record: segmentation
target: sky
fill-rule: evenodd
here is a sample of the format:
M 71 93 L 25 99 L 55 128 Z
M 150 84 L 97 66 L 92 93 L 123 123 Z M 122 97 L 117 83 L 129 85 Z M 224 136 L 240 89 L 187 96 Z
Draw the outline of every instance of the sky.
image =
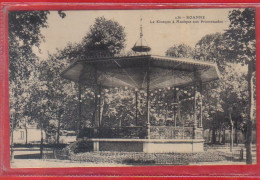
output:
M 165 55 L 166 50 L 175 44 L 183 43 L 194 47 L 197 42 L 205 35 L 224 31 L 229 26 L 228 14 L 231 9 L 173 9 L 169 10 L 107 10 L 65 11 L 66 16 L 63 20 L 58 14 L 57 11 L 51 11 L 48 17 L 48 27 L 41 30 L 42 33 L 45 37 L 45 42 L 42 42 L 40 46 L 41 50 L 41 54 L 37 54 L 43 59 L 47 58 L 48 53 L 51 54 L 55 53 L 57 49 L 64 49 L 69 42 L 74 43 L 79 43 L 85 35 L 89 32 L 90 26 L 94 24 L 95 18 L 103 16 L 107 19 L 111 19 L 118 22 L 125 28 L 126 36 L 126 46 L 125 51 L 127 52 L 132 48 L 139 37 L 140 31 L 140 20 L 142 17 L 142 22 L 144 38 L 152 49 L 150 54 L 157 55 Z M 217 21 L 222 23 L 213 23 L 208 21 Z M 178 19 L 183 23 L 176 23 Z M 191 23 L 186 23 L 183 21 L 191 21 Z M 206 21 L 209 23 L 202 23 L 201 21 Z M 194 19 L 187 19 L 187 16 Z M 195 20 L 200 22 L 195 23 Z

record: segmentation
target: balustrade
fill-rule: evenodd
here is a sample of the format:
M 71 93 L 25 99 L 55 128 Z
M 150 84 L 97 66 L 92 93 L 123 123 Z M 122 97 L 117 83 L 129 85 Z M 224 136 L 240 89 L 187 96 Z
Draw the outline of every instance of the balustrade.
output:
M 93 133 L 94 129 L 92 128 L 86 128 L 82 131 L 86 131 L 83 134 L 84 137 L 93 138 L 117 138 L 138 139 L 144 139 L 146 135 L 146 128 L 141 126 L 131 126 L 126 127 L 116 127 L 112 128 L 106 127 L 99 128 L 99 130 L 97 134 Z M 162 126 L 151 126 L 150 129 L 150 139 L 192 139 L 193 137 L 193 127 L 184 127 Z M 195 131 L 195 138 L 202 138 L 202 129 L 198 127 Z
M 193 132 L 193 128 L 191 127 L 180 127 L 162 126 L 151 126 L 151 139 L 192 139 Z

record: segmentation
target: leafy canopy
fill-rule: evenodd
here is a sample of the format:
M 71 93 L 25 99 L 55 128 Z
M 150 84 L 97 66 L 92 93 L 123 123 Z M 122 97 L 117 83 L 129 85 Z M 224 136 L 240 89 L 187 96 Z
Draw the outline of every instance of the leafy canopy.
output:
M 225 33 L 225 35 L 229 41 L 229 47 L 231 51 L 232 49 L 232 56 L 236 56 L 232 60 L 238 63 L 247 64 L 251 61 L 255 64 L 256 56 L 256 48 L 255 27 L 255 9 L 251 8 L 248 8 L 244 9 L 240 9 L 232 10 L 229 15 L 230 24 L 228 29 Z
M 94 25 L 90 27 L 90 31 L 84 39 L 83 42 L 87 48 L 91 51 L 103 51 L 111 54 L 115 54 L 119 53 L 121 49 L 125 47 L 125 36 L 124 28 L 117 22 L 111 20 L 107 20 L 103 17 L 100 17 L 96 18 L 95 23 Z
M 183 44 L 175 45 L 177 44 L 175 44 L 166 51 L 166 56 L 181 58 L 191 58 L 193 57 L 193 53 L 194 53 L 192 48 L 190 46 Z
M 23 78 L 28 78 L 30 73 L 30 66 L 35 63 L 36 57 L 32 49 L 34 46 L 39 47 L 41 41 L 45 39 L 40 32 L 41 28 L 47 28 L 47 19 L 48 11 L 10 11 L 8 14 L 8 23 L 9 53 L 9 57 L 10 79 L 11 81 L 18 77 Z
M 125 47 L 126 35 L 124 29 L 123 25 L 122 27 L 118 22 L 112 20 L 108 20 L 103 17 L 99 17 L 95 19 L 95 23 L 91 26 L 89 31 L 80 43 L 74 44 L 68 44 L 67 47 L 59 52 L 61 57 L 61 58 L 68 59 L 68 61 L 81 59 L 90 56 L 112 56 L 116 54 L 119 54 L 124 47 Z

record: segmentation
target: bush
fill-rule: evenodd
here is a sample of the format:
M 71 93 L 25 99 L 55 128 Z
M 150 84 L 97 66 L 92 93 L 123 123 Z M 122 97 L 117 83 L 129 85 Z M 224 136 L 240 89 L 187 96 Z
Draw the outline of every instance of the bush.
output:
M 93 151 L 93 142 L 91 142 L 84 140 L 77 140 L 76 142 L 72 143 L 64 148 L 64 150 L 68 155 L 72 155 L 77 153 L 86 152 Z

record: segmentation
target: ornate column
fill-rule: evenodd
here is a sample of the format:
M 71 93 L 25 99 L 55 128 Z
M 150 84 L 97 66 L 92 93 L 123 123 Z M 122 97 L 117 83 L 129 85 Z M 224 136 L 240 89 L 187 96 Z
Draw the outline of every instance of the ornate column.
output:
M 175 94 L 175 88 L 173 88 L 173 101 L 172 105 L 173 111 L 173 122 L 175 129 L 176 127 L 176 112 L 175 105 L 175 101 L 176 97 L 175 99 L 176 92 Z
M 200 109 L 199 123 L 198 123 L 199 125 L 197 129 L 196 135 L 196 139 L 197 138 L 203 139 L 204 137 L 203 125 L 203 121 L 202 106 L 202 90 L 203 92 L 202 86 L 202 82 L 203 81 L 199 80 L 198 85 L 198 89 L 200 93 L 198 99 L 199 111 Z
M 197 137 L 196 138 L 197 134 L 197 127 L 198 129 L 197 122 L 197 114 L 196 110 L 197 106 L 197 89 L 199 80 L 199 76 L 195 68 L 194 69 L 194 83 L 193 90 L 194 104 L 193 111 L 194 109 L 194 113 L 193 117 L 194 115 L 193 119 L 194 117 L 193 126 L 193 139 L 196 139 Z
M 78 87 L 78 119 L 77 126 L 78 136 L 79 138 L 81 124 L 82 120 L 82 84 L 79 80 Z
M 193 108 L 194 112 L 193 119 L 194 117 L 193 126 L 193 139 L 196 139 L 196 135 L 197 125 L 197 114 L 196 114 L 197 100 L 196 101 L 197 96 L 196 83 L 195 81 L 193 88 L 194 103 L 194 107 Z
M 194 116 L 193 133 L 193 139 L 203 138 L 202 119 L 202 103 L 201 94 L 199 98 L 199 94 L 198 92 L 202 93 L 202 82 L 199 76 L 197 71 L 194 70 L 194 85 L 193 89 L 194 99 Z M 200 109 L 200 114 L 199 119 L 198 118 L 197 120 L 197 115 L 198 115 L 196 111 L 197 107 L 198 104 Z M 197 121 L 199 120 L 199 122 Z M 199 123 L 199 127 L 198 126 Z
M 97 109 L 98 115 L 98 126 L 100 130 L 101 124 L 101 87 L 102 86 L 98 85 L 98 96 L 97 94 L 98 101 L 98 105 L 97 103 L 98 111 Z
M 136 112 L 135 111 L 136 118 L 135 116 L 136 119 L 136 123 L 135 124 L 137 127 L 138 123 L 138 89 L 135 89 L 135 106 L 136 104 L 135 108 Z
M 202 128 L 203 128 L 203 122 L 202 107 L 202 103 L 203 105 L 202 100 L 202 91 L 203 93 L 202 85 L 202 81 L 200 81 L 200 88 L 199 86 L 200 94 L 200 99 L 199 103 L 200 107 L 200 122 L 199 127 Z
M 98 78 L 97 65 L 93 68 L 95 68 L 94 77 L 94 109 L 92 121 L 92 125 L 94 133 L 94 137 L 97 137 L 98 135 L 99 120 L 98 113 L 98 92 L 99 94 L 98 90 L 99 92 L 98 83 Z
M 148 61 L 147 66 L 147 93 L 146 91 L 147 95 L 147 105 L 146 103 L 147 109 L 147 122 L 146 126 L 147 134 L 146 138 L 149 139 L 150 139 L 150 59 L 146 60 Z

